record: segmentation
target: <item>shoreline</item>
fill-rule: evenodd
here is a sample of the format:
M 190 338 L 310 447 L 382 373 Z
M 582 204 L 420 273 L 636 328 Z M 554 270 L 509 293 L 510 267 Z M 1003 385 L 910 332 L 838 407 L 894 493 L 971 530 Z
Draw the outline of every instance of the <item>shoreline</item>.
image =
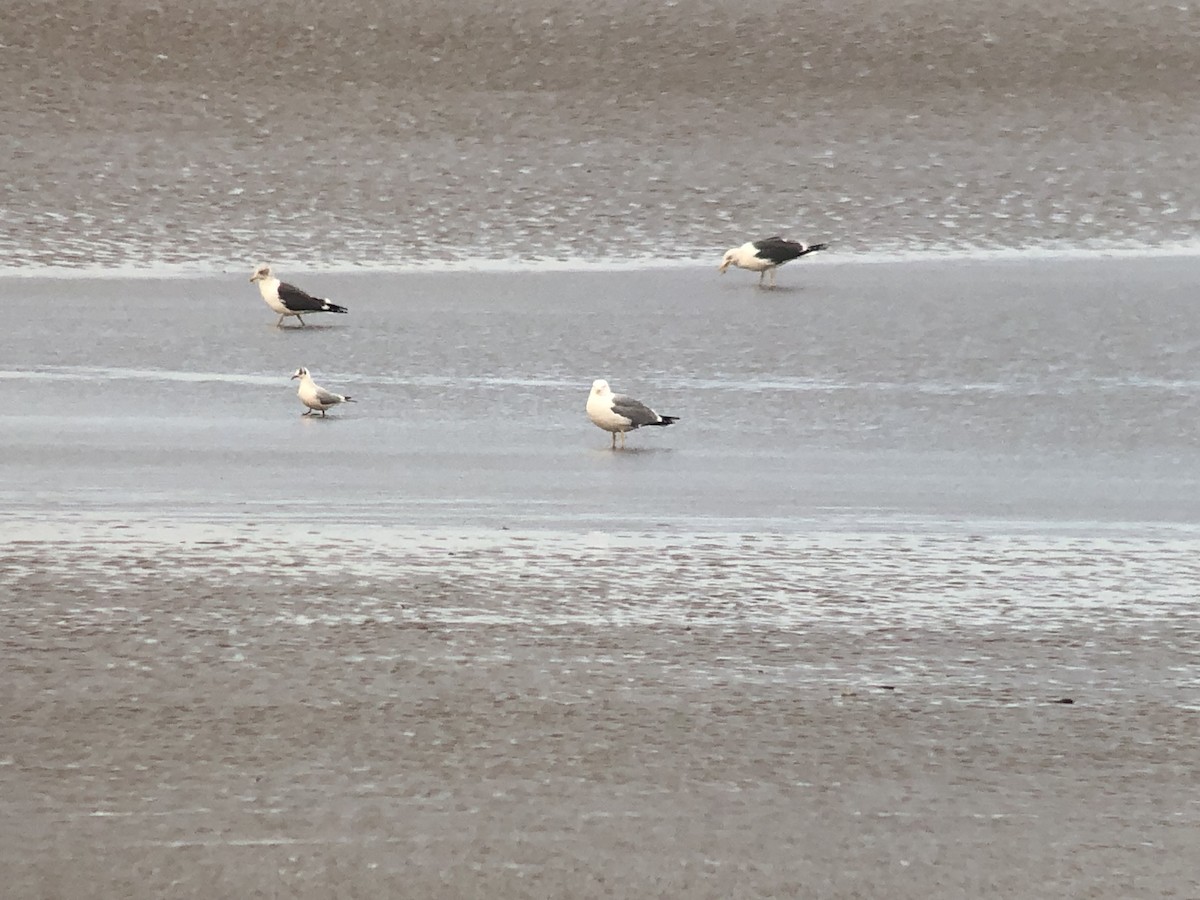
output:
M 369 539 L 373 535 L 408 536 L 450 535 L 481 538 L 522 535 L 530 539 L 584 536 L 601 532 L 617 540 L 674 538 L 698 540 L 710 535 L 733 539 L 754 535 L 789 538 L 819 535 L 922 536 L 997 538 L 1032 536 L 1104 540 L 1137 539 L 1151 543 L 1200 539 L 1200 524 L 1190 520 L 1127 520 L 1024 518 L 1012 516 L 880 515 L 865 517 L 860 510 L 825 511 L 805 517 L 792 516 L 735 518 L 721 515 L 704 520 L 691 516 L 631 520 L 626 516 L 510 515 L 500 511 L 462 516 L 450 511 L 416 514 L 388 509 L 372 511 L 360 507 L 318 511 L 320 525 L 337 533 Z M 133 541 L 150 538 L 158 532 L 203 533 L 210 528 L 255 529 L 284 527 L 305 514 L 304 508 L 271 503 L 231 511 L 227 504 L 216 504 L 210 509 L 191 506 L 164 513 L 161 505 L 148 501 L 142 506 L 83 505 L 7 507 L 0 515 L 0 522 L 24 535 L 11 543 L 51 542 L 69 534 L 98 529 L 113 531 L 114 538 Z
M 978 263 L 983 264 L 1025 264 L 1069 262 L 1135 262 L 1141 260 L 1193 260 L 1200 256 L 1200 244 L 1190 241 L 1164 244 L 1089 246 L 1035 244 L 1027 247 L 903 248 L 868 250 L 839 250 L 835 243 L 831 251 L 814 255 L 779 271 L 791 273 L 803 268 L 838 266 L 921 265 Z M 665 257 L 652 254 L 597 259 L 540 257 L 457 259 L 453 261 L 424 260 L 394 265 L 377 262 L 319 262 L 281 257 L 271 264 L 280 271 L 302 271 L 318 275 L 480 275 L 617 273 L 716 269 L 722 250 L 715 248 L 710 256 Z M 8 267 L 0 265 L 0 280 L 50 279 L 85 280 L 176 278 L 192 279 L 234 274 L 253 268 L 254 260 L 248 258 L 243 264 L 215 260 L 193 264 L 152 262 L 145 265 L 89 266 L 28 265 Z

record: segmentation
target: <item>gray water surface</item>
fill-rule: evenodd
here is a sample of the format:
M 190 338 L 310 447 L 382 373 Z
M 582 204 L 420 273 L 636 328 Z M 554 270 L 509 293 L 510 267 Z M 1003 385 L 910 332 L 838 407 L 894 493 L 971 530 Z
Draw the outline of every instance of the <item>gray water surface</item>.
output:
M 748 272 L 718 277 L 711 267 L 639 272 L 441 275 L 311 275 L 304 283 L 351 308 L 349 316 L 310 316 L 308 327 L 280 327 L 244 276 L 117 280 L 10 279 L 4 283 L 6 412 L 0 417 L 0 491 L 9 508 L 90 505 L 103 509 L 239 510 L 451 524 L 719 522 L 777 527 L 833 516 L 853 521 L 959 517 L 1064 522 L 1196 522 L 1197 382 L 1191 365 L 1200 332 L 1191 292 L 1195 263 L 1185 260 L 912 263 L 787 267 L 780 290 L 761 292 Z M 627 451 L 615 453 L 582 412 L 591 380 L 602 377 L 681 422 L 629 435 Z M 305 420 L 288 375 L 306 365 L 319 383 L 356 398 L 319 421 Z

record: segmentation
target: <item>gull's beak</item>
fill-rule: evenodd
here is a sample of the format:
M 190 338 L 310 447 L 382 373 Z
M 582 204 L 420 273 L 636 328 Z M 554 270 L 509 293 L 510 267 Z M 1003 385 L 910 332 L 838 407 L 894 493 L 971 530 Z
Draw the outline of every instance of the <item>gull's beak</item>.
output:
M 728 261 L 723 261 L 719 268 L 719 273 L 724 274 L 730 264 Z
M 289 380 L 294 380 L 300 377 L 298 374 L 293 374 Z
M 256 281 L 258 277 L 257 273 L 256 273 L 250 277 L 249 281 L 252 283 Z

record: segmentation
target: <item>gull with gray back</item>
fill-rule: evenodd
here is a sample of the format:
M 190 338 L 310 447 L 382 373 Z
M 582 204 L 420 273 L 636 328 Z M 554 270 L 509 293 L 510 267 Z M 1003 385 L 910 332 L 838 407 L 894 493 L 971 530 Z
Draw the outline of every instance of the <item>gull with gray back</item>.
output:
M 625 447 L 625 433 L 643 426 L 667 426 L 678 421 L 678 417 L 660 415 L 640 401 L 624 395 L 613 393 L 607 381 L 600 379 L 594 381 L 586 406 L 587 415 L 595 426 L 612 433 L 612 450 L 617 448 L 617 435 L 621 436 L 621 449 Z
M 301 416 L 310 416 L 319 411 L 324 419 L 326 410 L 345 402 L 356 402 L 350 396 L 334 393 L 314 383 L 307 368 L 301 367 L 291 376 L 291 380 L 300 379 L 300 384 L 297 392 L 301 402 L 309 409 Z

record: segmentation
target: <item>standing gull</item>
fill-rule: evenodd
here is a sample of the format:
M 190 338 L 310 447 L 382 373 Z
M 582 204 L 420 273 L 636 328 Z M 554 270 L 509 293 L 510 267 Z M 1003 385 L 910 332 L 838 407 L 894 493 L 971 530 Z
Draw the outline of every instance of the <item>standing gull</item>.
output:
M 775 288 L 775 270 L 778 266 L 807 254 L 828 248 L 826 243 L 810 244 L 786 240 L 778 235 L 756 241 L 749 242 L 727 251 L 719 268 L 722 275 L 732 265 L 760 273 L 759 287 L 763 287 L 763 278 L 770 271 L 770 287 Z
M 262 298 L 272 310 L 281 315 L 276 325 L 281 327 L 285 316 L 296 316 L 302 327 L 304 323 L 301 314 L 320 312 L 347 313 L 348 309 L 322 298 L 314 297 L 291 284 L 282 282 L 274 276 L 269 265 L 263 264 L 258 267 L 250 279 L 252 283 L 257 281 Z
M 643 426 L 668 426 L 679 419 L 674 416 L 661 416 L 639 401 L 624 395 L 614 394 L 606 380 L 600 379 L 593 383 L 586 407 L 588 418 L 598 427 L 612 433 L 612 449 L 616 449 L 617 434 L 621 434 L 621 448 L 625 447 L 625 433 Z
M 309 408 L 308 412 L 302 414 L 302 416 L 310 416 L 317 411 L 321 411 L 321 416 L 325 418 L 325 410 L 344 402 L 355 402 L 351 397 L 330 392 L 314 383 L 307 368 L 301 367 L 291 376 L 291 380 L 300 379 L 300 385 L 298 389 L 298 395 L 302 403 Z

